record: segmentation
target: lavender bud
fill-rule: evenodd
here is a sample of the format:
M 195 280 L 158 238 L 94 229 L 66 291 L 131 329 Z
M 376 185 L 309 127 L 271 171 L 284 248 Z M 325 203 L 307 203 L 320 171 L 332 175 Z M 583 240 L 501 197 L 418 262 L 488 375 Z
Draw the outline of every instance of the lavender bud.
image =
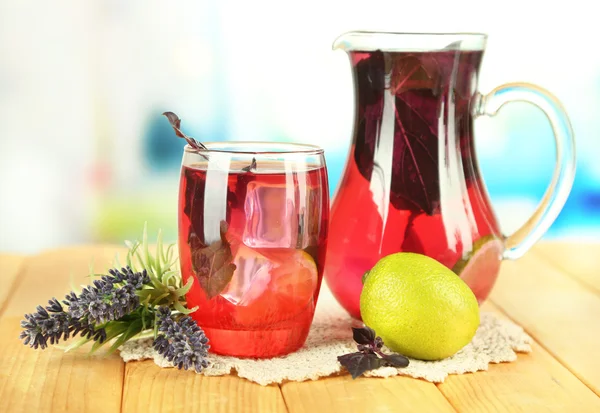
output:
M 168 307 L 163 306 L 158 309 L 157 314 L 158 329 L 162 334 L 158 336 L 154 342 L 154 347 L 157 352 L 162 355 L 180 369 L 188 370 L 193 367 L 197 372 L 201 372 L 204 368 L 208 367 L 207 353 L 209 348 L 208 341 L 204 333 L 193 320 L 190 316 L 183 316 L 176 321 L 171 318 L 171 312 Z

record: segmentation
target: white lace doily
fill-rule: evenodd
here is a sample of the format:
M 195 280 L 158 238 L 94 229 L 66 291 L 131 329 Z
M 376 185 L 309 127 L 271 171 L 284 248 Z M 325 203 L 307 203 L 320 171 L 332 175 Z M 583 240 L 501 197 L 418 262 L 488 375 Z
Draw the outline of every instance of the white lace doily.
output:
M 345 371 L 337 360 L 337 356 L 357 351 L 352 336 L 351 326 L 357 326 L 357 322 L 350 317 L 333 298 L 325 283 L 323 283 L 318 305 L 308 338 L 304 346 L 294 353 L 282 357 L 255 360 L 209 354 L 210 366 L 201 373 L 208 376 L 216 376 L 229 374 L 235 371 L 238 376 L 263 385 L 288 381 L 298 381 L 313 380 Z M 489 364 L 515 361 L 517 357 L 516 352 L 527 353 L 531 351 L 531 339 L 522 328 L 507 320 L 500 319 L 492 313 L 481 312 L 481 323 L 473 340 L 455 355 L 441 361 L 424 361 L 411 359 L 408 368 L 384 367 L 364 373 L 368 377 L 386 377 L 398 375 L 406 375 L 436 383 L 441 382 L 450 374 L 459 374 L 487 370 Z M 153 359 L 158 366 L 172 368 L 172 364 L 156 353 L 152 347 L 152 339 L 143 339 L 129 342 L 121 347 L 120 354 L 125 362 L 148 359 Z

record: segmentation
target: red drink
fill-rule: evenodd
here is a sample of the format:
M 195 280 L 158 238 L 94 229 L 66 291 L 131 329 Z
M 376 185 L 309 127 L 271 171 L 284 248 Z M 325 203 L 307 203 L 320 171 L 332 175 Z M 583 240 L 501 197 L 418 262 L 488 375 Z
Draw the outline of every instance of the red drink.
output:
M 359 298 L 362 288 L 361 277 L 382 257 L 397 252 L 416 252 L 430 256 L 452 269 L 488 241 L 492 264 L 484 271 L 478 271 L 473 279 L 465 280 L 480 301 L 486 298 L 496 278 L 502 249 L 499 229 L 478 170 L 473 139 L 473 114 L 476 102 L 477 74 L 482 56 L 482 51 L 441 50 L 430 52 L 351 52 L 357 101 L 354 137 L 345 172 L 333 202 L 326 274 L 327 282 L 337 299 L 353 317 L 360 318 Z
M 221 354 L 254 357 L 269 357 L 288 353 L 302 346 L 307 336 L 313 317 L 322 278 L 326 247 L 329 208 L 327 174 L 324 162 L 300 161 L 289 153 L 275 153 L 280 159 L 263 159 L 256 153 L 256 161 L 234 159 L 245 156 L 234 153 L 233 159 L 224 157 L 223 153 L 209 152 L 210 162 L 203 161 L 194 153 L 194 163 L 184 161 L 181 178 L 179 205 L 179 243 L 182 274 L 185 281 L 194 278 L 193 286 L 187 295 L 188 307 L 200 306 L 192 315 L 210 339 L 211 351 Z M 322 158 L 322 152 L 314 155 L 315 159 Z

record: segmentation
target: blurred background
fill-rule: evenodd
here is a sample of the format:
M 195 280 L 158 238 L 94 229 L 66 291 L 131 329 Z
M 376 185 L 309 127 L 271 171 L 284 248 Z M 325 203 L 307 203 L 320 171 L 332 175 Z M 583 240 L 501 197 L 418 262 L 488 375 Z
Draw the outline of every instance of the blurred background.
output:
M 154 0 L 104 1 L 57 0 L 50 2 L 0 0 L 0 247 L 1 251 L 30 253 L 59 246 L 86 242 L 117 242 L 138 237 L 146 220 L 152 233 L 162 227 L 167 239 L 175 241 L 178 181 L 183 141 L 175 138 L 162 112 L 169 110 L 181 116 L 183 129 L 200 141 L 243 140 L 297 141 L 322 145 L 326 152 L 332 196 L 343 170 L 351 137 L 353 103 L 350 67 L 345 52 L 330 49 L 335 37 L 349 30 L 428 32 L 475 31 L 490 34 L 480 76 L 480 90 L 485 93 L 501 83 L 512 81 L 534 82 L 550 90 L 561 100 L 570 115 L 577 141 L 578 165 L 576 181 L 567 205 L 545 238 L 600 240 L 600 55 L 597 51 L 596 16 L 582 0 L 554 5 L 545 1 L 519 1 L 486 2 L 467 0 L 412 2 L 393 0 L 273 2 L 254 0 L 250 2 L 193 0 L 167 2 Z M 524 222 L 542 197 L 554 166 L 555 150 L 551 131 L 545 116 L 536 108 L 521 102 L 505 106 L 495 118 L 476 120 L 476 140 L 481 168 L 503 230 L 510 233 Z

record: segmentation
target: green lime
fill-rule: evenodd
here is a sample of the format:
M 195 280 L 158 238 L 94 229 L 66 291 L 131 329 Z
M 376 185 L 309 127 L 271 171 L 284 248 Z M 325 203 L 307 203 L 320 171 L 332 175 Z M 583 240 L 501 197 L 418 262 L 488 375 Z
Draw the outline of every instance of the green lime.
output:
M 438 360 L 452 356 L 471 341 L 479 325 L 480 320 L 478 303 L 471 289 L 452 271 L 434 259 L 421 254 L 401 252 L 389 255 L 379 260 L 376 264 L 364 277 L 364 285 L 360 298 L 360 309 L 363 322 L 374 330 L 391 350 L 412 358 L 426 360 Z

